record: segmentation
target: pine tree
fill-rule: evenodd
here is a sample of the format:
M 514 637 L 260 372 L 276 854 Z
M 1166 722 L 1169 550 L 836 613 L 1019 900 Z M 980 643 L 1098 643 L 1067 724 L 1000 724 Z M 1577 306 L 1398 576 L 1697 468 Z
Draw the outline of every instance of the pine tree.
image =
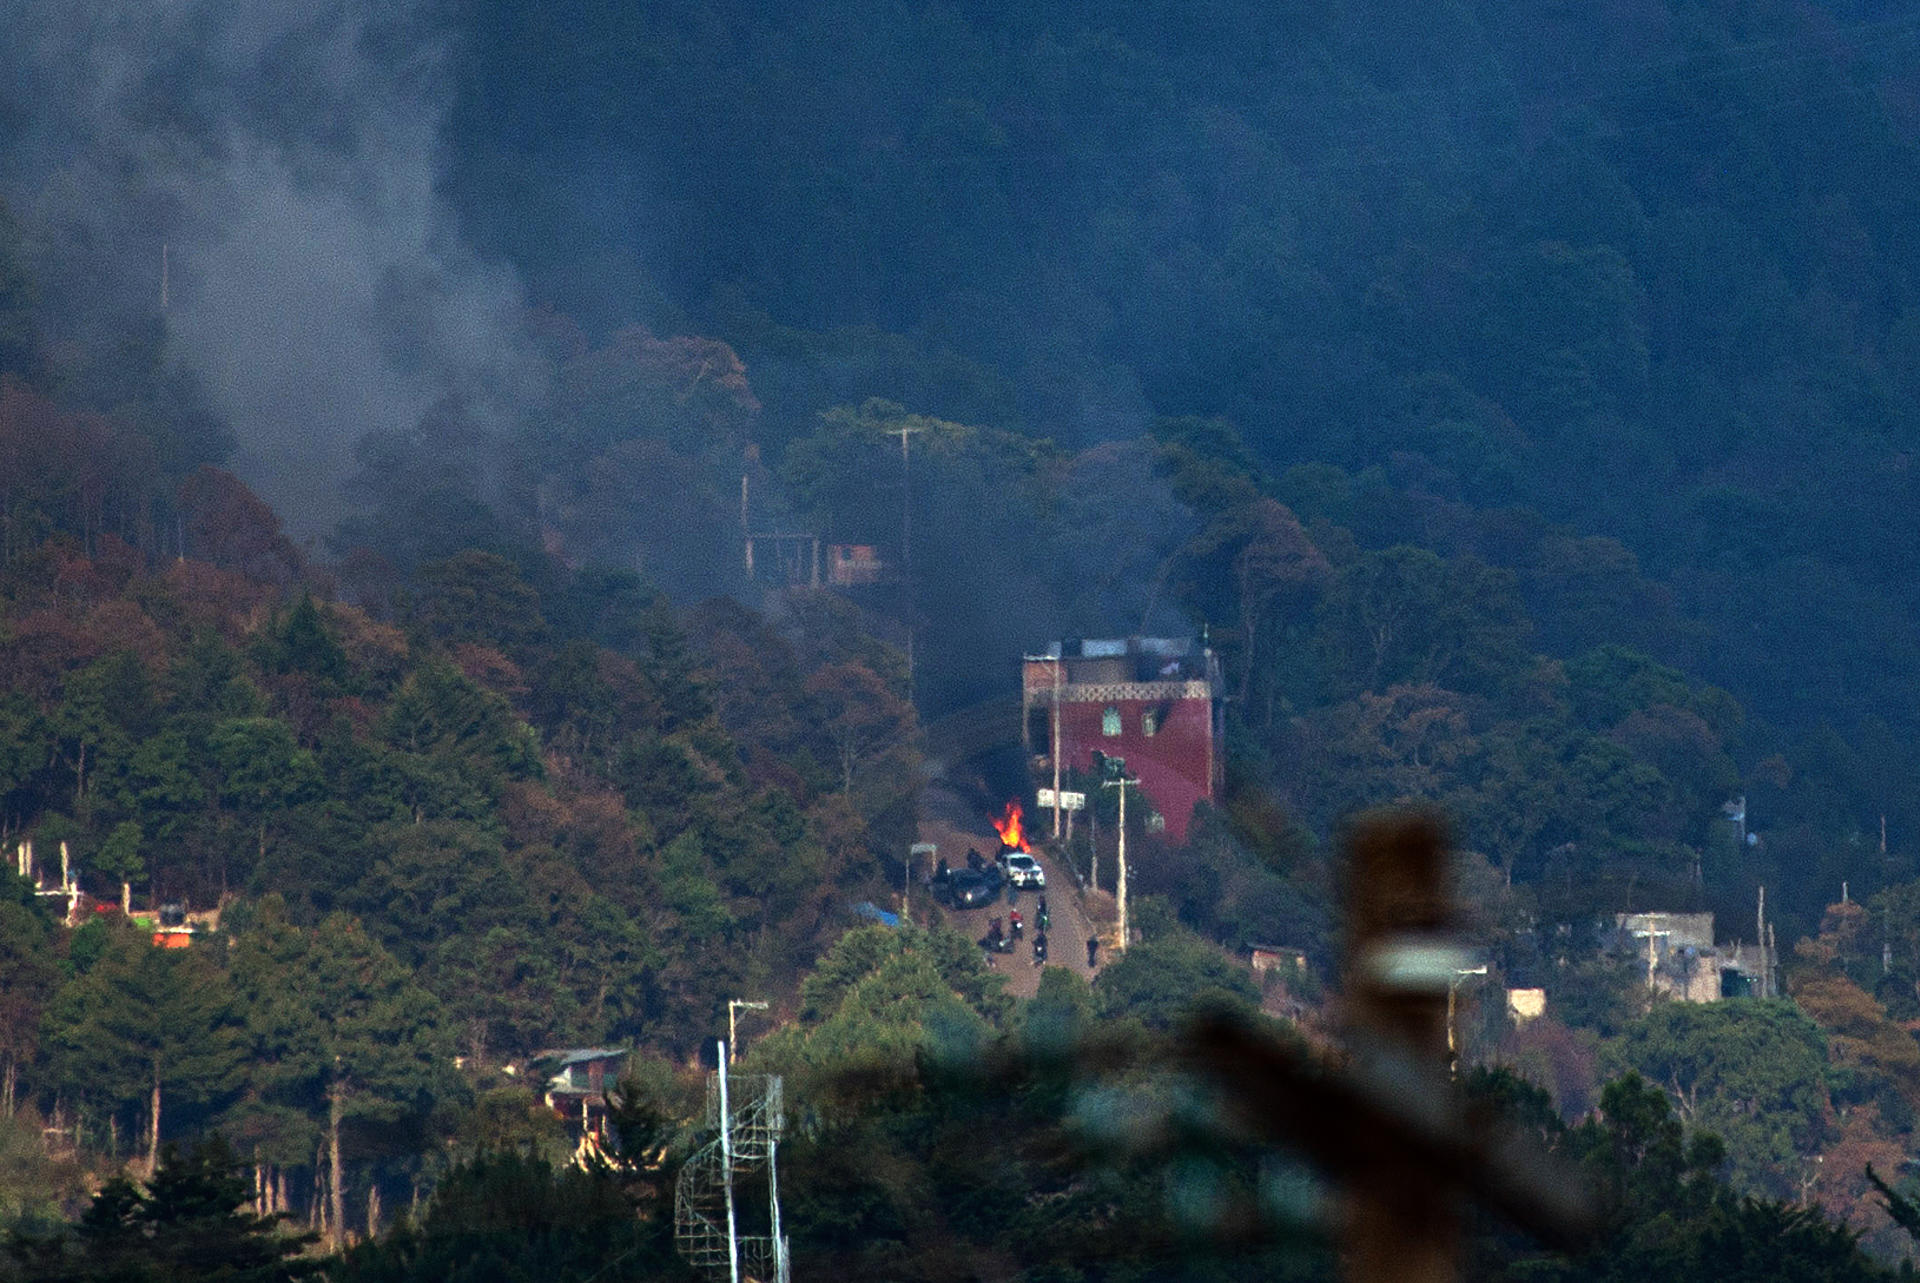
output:
M 170 1108 L 203 1115 L 229 1100 L 240 1086 L 245 1051 L 239 1014 L 224 972 L 200 950 L 159 950 L 136 931 L 116 932 L 98 963 L 59 993 L 46 1014 L 46 1038 L 55 1089 L 72 1098 L 89 1099 L 115 1114 L 137 1101 L 145 1100 L 149 1170 L 157 1165 Z

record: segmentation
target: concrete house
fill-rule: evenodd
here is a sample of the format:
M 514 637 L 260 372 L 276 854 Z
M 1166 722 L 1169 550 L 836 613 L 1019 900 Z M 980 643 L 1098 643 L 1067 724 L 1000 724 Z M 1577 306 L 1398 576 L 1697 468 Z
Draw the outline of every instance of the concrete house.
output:
M 1132 637 L 1117 639 L 1068 639 L 1024 660 L 1022 699 L 1022 740 L 1032 760 L 1049 769 L 1056 753 L 1064 770 L 1092 773 L 1095 752 L 1126 759 L 1128 774 L 1138 779 L 1151 811 L 1149 827 L 1162 828 L 1170 840 L 1184 843 L 1196 804 L 1219 800 L 1224 770 L 1221 667 L 1213 651 L 1191 638 Z

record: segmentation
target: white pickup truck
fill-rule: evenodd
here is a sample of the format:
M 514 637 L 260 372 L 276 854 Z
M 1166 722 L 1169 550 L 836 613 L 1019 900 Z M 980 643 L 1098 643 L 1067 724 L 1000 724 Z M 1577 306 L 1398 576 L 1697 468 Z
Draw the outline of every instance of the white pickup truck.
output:
M 1045 889 L 1046 883 L 1044 870 L 1030 853 L 1014 852 L 1003 856 L 1003 862 L 1008 880 L 1013 886 L 1025 889 Z

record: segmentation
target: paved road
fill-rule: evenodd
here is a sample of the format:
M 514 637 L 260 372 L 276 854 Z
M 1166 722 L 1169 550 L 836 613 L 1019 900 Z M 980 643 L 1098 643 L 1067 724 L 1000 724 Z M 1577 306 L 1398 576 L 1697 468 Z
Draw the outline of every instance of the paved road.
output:
M 952 868 L 965 868 L 965 853 L 970 846 L 989 856 L 998 849 L 998 838 L 980 801 L 968 799 L 957 787 L 937 780 L 923 789 L 919 830 L 920 841 L 936 843 Z M 990 966 L 1008 977 L 1007 992 L 1029 998 L 1037 991 L 1041 969 L 1032 964 L 1031 942 L 1038 897 L 1034 891 L 1022 891 L 1011 905 L 1004 898 L 990 907 L 961 911 L 928 905 L 923 888 L 916 887 L 915 919 L 926 923 L 930 911 L 940 913 L 948 923 L 977 941 L 986 934 L 991 917 L 1004 917 L 1015 907 L 1027 922 L 1026 937 L 1014 953 L 988 955 Z M 1049 966 L 1065 966 L 1088 977 L 1085 947 L 1089 927 L 1070 873 L 1041 854 L 1035 853 L 1047 876 L 1047 896 L 1052 923 L 1049 938 Z M 1100 961 L 1107 960 L 1103 947 Z

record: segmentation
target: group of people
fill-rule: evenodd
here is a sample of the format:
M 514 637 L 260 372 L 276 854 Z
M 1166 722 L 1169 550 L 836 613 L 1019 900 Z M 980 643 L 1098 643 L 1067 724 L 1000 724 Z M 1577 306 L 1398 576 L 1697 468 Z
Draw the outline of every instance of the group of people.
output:
M 1019 910 L 1011 911 L 1004 925 L 1001 917 L 990 918 L 989 930 L 980 943 L 988 953 L 1009 952 L 1023 936 L 1024 922 Z M 1046 964 L 1048 953 L 1047 929 L 1050 925 L 1050 917 L 1043 897 L 1038 908 L 1037 928 L 1032 943 L 1033 962 L 1036 967 Z
M 1004 920 L 999 915 L 990 919 L 987 933 L 979 942 L 987 954 L 1010 952 L 1023 936 L 1025 921 L 1019 909 L 1013 908 Z M 1042 894 L 1036 899 L 1035 931 L 1031 945 L 1033 966 L 1046 966 L 1049 956 L 1048 931 L 1051 925 L 1051 916 L 1046 896 Z M 1086 941 L 1086 962 L 1089 969 L 1095 969 L 1098 964 L 1099 940 L 1090 934 Z

